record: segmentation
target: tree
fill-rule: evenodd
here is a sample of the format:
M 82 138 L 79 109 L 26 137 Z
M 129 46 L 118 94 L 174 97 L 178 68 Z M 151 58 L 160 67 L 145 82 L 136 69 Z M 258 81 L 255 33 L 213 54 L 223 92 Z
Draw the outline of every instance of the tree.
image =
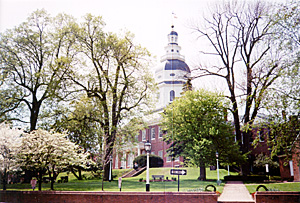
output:
M 1 86 L 0 85 L 1 99 L 0 106 L 5 108 L 0 108 L 0 115 L 8 117 L 6 114 L 10 115 L 9 119 L 26 122 L 29 116 L 30 130 L 35 130 L 38 122 L 43 103 L 50 100 L 52 103 L 63 100 L 67 94 L 62 90 L 66 89 L 67 84 L 65 76 L 68 71 L 69 73 L 72 55 L 70 48 L 70 44 L 72 44 L 72 38 L 66 36 L 70 32 L 64 27 L 67 21 L 71 21 L 69 16 L 60 15 L 55 18 L 50 18 L 44 10 L 38 10 L 30 15 L 27 21 L 15 28 L 6 31 L 0 35 L 0 71 L 2 75 L 0 80 Z M 24 113 L 24 109 L 28 109 L 29 113 Z
M 266 93 L 274 82 L 280 75 L 282 68 L 279 61 L 278 54 L 273 52 L 271 33 L 271 20 L 267 15 L 272 9 L 262 2 L 251 3 L 239 2 L 236 1 L 232 3 L 228 2 L 223 5 L 217 6 L 216 10 L 211 16 L 211 18 L 206 18 L 204 23 L 205 27 L 195 27 L 201 38 L 207 41 L 212 48 L 211 52 L 207 51 L 202 53 L 213 55 L 215 63 L 210 66 L 200 66 L 198 69 L 197 77 L 210 76 L 214 76 L 223 79 L 227 87 L 228 97 L 231 102 L 231 111 L 234 123 L 236 136 L 243 152 L 248 154 L 251 134 L 251 127 L 255 120 L 262 106 L 262 103 L 266 97 Z M 247 162 L 242 168 L 242 172 L 245 176 L 249 171 L 249 167 Z M 218 58 L 220 63 L 215 62 Z M 243 108 L 244 113 L 241 112 Z
M 88 151 L 93 157 L 97 157 L 101 158 L 102 151 L 103 135 L 99 124 L 102 113 L 99 109 L 95 98 L 89 98 L 85 95 L 78 100 L 72 102 L 66 107 L 62 109 L 58 109 L 56 113 L 60 114 L 57 119 L 51 128 L 58 132 L 66 132 L 70 140 L 84 149 L 84 151 Z M 81 172 L 83 168 L 79 167 L 71 167 L 70 170 L 79 181 L 83 179 Z M 99 170 L 99 166 L 94 169 L 98 168 Z
M 205 166 L 209 164 L 214 164 L 216 159 L 216 152 L 219 152 L 220 161 L 230 164 L 243 161 L 243 158 L 240 154 L 238 145 L 234 140 L 234 130 L 232 124 L 226 120 L 227 110 L 227 106 L 226 101 L 222 95 L 218 93 L 201 90 L 195 91 L 187 91 L 182 97 L 174 99 L 173 103 L 166 107 L 163 116 L 163 125 L 167 131 L 167 133 L 164 137 L 165 141 L 172 143 L 169 149 L 170 154 L 173 156 L 183 156 L 191 161 L 191 162 L 200 167 L 200 180 L 206 180 Z
M 279 5 L 275 13 L 271 16 L 274 44 L 278 46 L 278 49 L 284 53 L 282 60 L 283 68 L 281 76 L 273 85 L 271 91 L 269 91 L 267 96 L 269 99 L 264 105 L 268 111 L 269 115 L 266 124 L 271 130 L 270 136 L 268 137 L 268 141 L 271 151 L 271 156 L 281 155 L 285 154 L 287 159 L 291 158 L 292 154 L 298 154 L 299 126 L 300 94 L 300 76 L 299 72 L 300 46 L 300 35 L 299 31 L 300 27 L 299 1 L 291 1 L 284 4 Z
M 0 170 L 2 174 L 3 172 L 2 178 L 3 190 L 6 190 L 7 178 L 8 173 L 18 169 L 18 165 L 16 163 L 14 158 L 16 150 L 16 146 L 22 133 L 22 131 L 14 128 L 11 128 L 8 124 L 2 123 L 0 123 Z
M 18 150 L 16 158 L 18 164 L 19 163 L 21 168 L 39 172 L 38 173 L 39 192 L 41 190 L 42 178 L 47 172 L 51 181 L 51 190 L 55 189 L 54 188 L 54 182 L 59 173 L 65 169 L 70 166 L 77 166 L 86 167 L 88 163 L 92 163 L 92 161 L 87 159 L 88 153 L 84 153 L 82 149 L 67 139 L 67 135 L 65 134 L 50 132 L 44 130 L 38 129 L 25 134 L 22 136 L 21 141 L 18 147 Z
M 112 33 L 107 33 L 103 31 L 104 23 L 100 17 L 95 17 L 90 14 L 86 15 L 83 23 L 74 25 L 73 30 L 76 39 L 78 51 L 85 62 L 87 66 L 81 66 L 77 72 L 82 76 L 72 76 L 72 80 L 83 90 L 86 92 L 89 97 L 93 97 L 98 100 L 99 108 L 103 113 L 99 118 L 104 140 L 104 180 L 108 180 L 109 174 L 109 159 L 112 154 L 115 141 L 118 129 L 125 121 L 130 119 L 132 112 L 144 112 L 143 108 L 138 108 L 147 103 L 147 99 L 151 96 L 149 93 L 152 88 L 154 83 L 152 78 L 148 71 L 149 53 L 142 47 L 133 43 L 133 34 L 125 33 L 122 37 Z M 86 78 L 85 82 L 82 78 Z M 81 72 L 84 68 L 84 73 Z
M 273 24 L 272 29 L 275 31 L 273 36 L 279 48 L 284 54 L 283 62 L 284 66 L 281 79 L 277 81 L 273 87 L 273 91 L 269 93 L 271 99 L 271 105 L 267 105 L 271 115 L 275 115 L 278 119 L 278 115 L 282 115 L 281 111 L 284 111 L 285 116 L 293 116 L 299 114 L 300 104 L 300 73 L 299 75 L 300 69 L 299 63 L 300 59 L 300 32 L 299 34 L 300 24 L 299 20 L 300 18 L 300 11 L 299 7 L 300 5 L 299 1 L 292 1 L 285 4 L 280 5 L 274 15 L 272 15 L 272 20 Z M 279 117 L 282 121 L 286 118 Z

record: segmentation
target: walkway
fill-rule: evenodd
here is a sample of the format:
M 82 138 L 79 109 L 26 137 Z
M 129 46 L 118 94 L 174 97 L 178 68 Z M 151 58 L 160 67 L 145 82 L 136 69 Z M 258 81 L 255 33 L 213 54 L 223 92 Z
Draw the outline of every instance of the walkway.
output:
M 225 185 L 225 186 L 221 195 L 218 199 L 218 201 L 219 203 L 224 202 L 235 202 L 250 203 L 254 203 L 254 201 L 252 197 L 249 193 L 243 182 L 239 181 L 228 181 Z

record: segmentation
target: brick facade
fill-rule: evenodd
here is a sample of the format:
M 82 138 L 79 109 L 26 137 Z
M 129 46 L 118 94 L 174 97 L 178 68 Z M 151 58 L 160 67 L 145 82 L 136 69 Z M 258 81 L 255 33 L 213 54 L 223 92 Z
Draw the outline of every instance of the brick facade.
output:
M 256 192 L 254 196 L 255 198 L 255 202 L 260 203 L 299 203 L 300 201 L 300 192 L 277 192 L 268 191 L 264 192 Z
M 80 203 L 115 203 L 119 202 L 126 203 L 140 202 L 147 203 L 199 203 L 197 202 L 206 203 L 217 203 L 218 194 L 212 192 L 203 192 L 199 193 L 191 192 L 187 193 L 181 192 L 138 192 L 140 193 L 134 192 L 86 192 L 64 191 L 41 191 L 43 192 L 35 191 L 0 191 L 0 202 L 25 203 L 61 203 L 65 202 Z

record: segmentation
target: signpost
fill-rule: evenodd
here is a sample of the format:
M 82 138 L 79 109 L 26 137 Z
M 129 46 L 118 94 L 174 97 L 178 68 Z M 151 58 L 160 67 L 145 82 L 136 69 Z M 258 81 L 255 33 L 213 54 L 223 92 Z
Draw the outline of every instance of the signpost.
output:
M 170 172 L 171 175 L 178 175 L 178 193 L 179 191 L 179 184 L 180 186 L 179 181 L 179 176 L 182 175 L 187 175 L 187 170 L 183 169 L 171 169 Z

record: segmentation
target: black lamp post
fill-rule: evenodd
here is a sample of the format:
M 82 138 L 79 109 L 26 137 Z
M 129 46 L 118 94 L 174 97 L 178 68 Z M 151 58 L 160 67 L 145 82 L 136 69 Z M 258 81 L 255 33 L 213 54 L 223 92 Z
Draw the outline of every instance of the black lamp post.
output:
M 146 190 L 147 192 L 150 191 L 149 175 L 149 154 L 151 150 L 151 143 L 148 141 L 144 143 L 144 147 L 146 152 L 147 152 L 147 167 L 146 182 Z

